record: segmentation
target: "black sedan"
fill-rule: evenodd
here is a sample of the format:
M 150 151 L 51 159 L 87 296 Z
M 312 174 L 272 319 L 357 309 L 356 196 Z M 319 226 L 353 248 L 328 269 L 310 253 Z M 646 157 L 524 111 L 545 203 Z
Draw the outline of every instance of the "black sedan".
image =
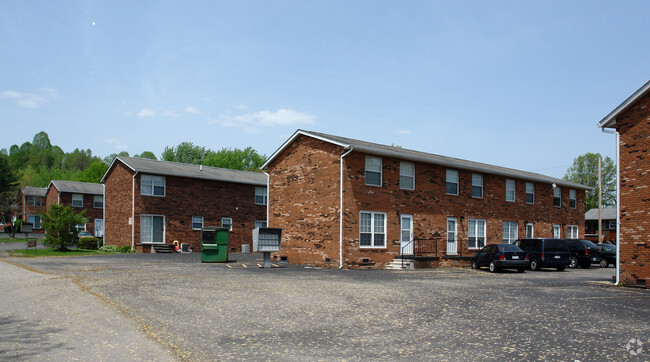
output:
M 502 269 L 517 269 L 518 272 L 522 273 L 529 267 L 529 259 L 527 253 L 515 245 L 509 244 L 492 244 L 484 247 L 472 258 L 471 265 L 474 270 L 484 266 L 488 266 L 491 272 L 496 272 Z

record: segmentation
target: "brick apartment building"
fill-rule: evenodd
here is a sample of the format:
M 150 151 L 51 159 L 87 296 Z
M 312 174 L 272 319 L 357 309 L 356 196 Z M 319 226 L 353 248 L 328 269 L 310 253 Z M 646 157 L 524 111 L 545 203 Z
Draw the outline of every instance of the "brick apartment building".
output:
M 602 241 L 615 242 L 616 238 L 616 215 L 617 211 L 616 207 L 609 206 L 602 208 L 600 219 L 602 222 L 601 230 L 602 234 Z M 585 239 L 589 240 L 595 243 L 599 242 L 598 234 L 599 230 L 598 225 L 599 220 L 598 207 L 587 211 L 585 214 Z
M 86 210 L 85 216 L 88 220 L 86 224 L 77 226 L 78 231 L 87 231 L 98 237 L 103 236 L 104 203 L 103 196 L 103 185 L 96 183 L 77 182 L 73 181 L 52 180 L 48 186 L 45 197 L 45 202 L 47 207 L 53 204 L 58 204 L 66 206 L 72 206 L 74 212 L 79 214 L 82 210 Z
M 209 226 L 230 227 L 229 246 L 231 251 L 241 251 L 241 244 L 252 244 L 252 230 L 258 226 L 266 226 L 267 178 L 263 173 L 250 172 L 130 157 L 117 156 L 113 161 L 101 181 L 105 186 L 105 236 L 104 241 L 106 245 L 130 246 L 140 252 L 152 252 L 154 245 L 171 244 L 175 241 L 187 243 L 197 252 L 200 246 L 200 228 Z
M 650 80 L 599 122 L 598 126 L 604 129 L 609 128 L 618 131 L 619 175 L 619 185 L 620 229 L 619 234 L 620 262 L 619 269 L 621 282 L 627 285 L 648 287 L 648 281 L 650 277 L 650 153 Z
M 47 189 L 38 187 L 22 187 L 18 192 L 17 200 L 19 204 L 19 215 L 15 215 L 19 218 L 33 225 L 33 231 L 37 233 L 41 233 L 45 231 L 41 228 L 40 221 L 41 221 L 40 214 L 46 210 L 45 196 Z
M 467 264 L 469 257 L 485 244 L 513 242 L 519 237 L 582 237 L 584 232 L 585 192 L 588 187 L 543 175 L 319 133 L 297 130 L 263 165 L 269 175 L 269 226 L 283 228 L 282 251 L 273 257 L 297 264 L 307 264 L 328 267 L 365 268 L 382 268 L 402 254 L 415 256 L 428 266 Z

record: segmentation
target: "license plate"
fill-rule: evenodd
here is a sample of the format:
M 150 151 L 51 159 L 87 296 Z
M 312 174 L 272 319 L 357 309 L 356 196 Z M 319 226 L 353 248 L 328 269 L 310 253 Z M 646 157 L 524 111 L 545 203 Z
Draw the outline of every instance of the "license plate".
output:
M 554 257 L 555 259 L 559 259 L 562 258 L 558 255 L 555 255 Z
M 515 255 L 514 256 L 513 254 L 512 259 L 519 259 L 519 256 Z
M 595 258 L 592 258 L 592 261 L 597 261 L 597 258 L 593 257 Z

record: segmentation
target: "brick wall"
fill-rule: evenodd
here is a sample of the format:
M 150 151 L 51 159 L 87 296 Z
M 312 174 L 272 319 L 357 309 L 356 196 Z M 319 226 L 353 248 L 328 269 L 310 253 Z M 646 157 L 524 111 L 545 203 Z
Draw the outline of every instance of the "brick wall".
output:
M 86 230 L 94 235 L 95 231 L 95 219 L 103 219 L 103 208 L 94 208 L 94 194 L 83 194 L 83 207 L 73 207 L 73 212 L 76 214 L 80 213 L 84 210 L 86 210 L 85 217 L 89 220 L 86 224 Z M 46 200 L 47 206 L 54 204 L 59 204 L 65 206 L 72 206 L 72 193 L 66 192 L 60 192 L 53 186 L 49 188 L 46 194 Z
M 21 192 L 19 192 L 20 212 L 22 214 L 20 218 L 26 222 L 28 219 L 28 215 L 40 215 L 46 211 L 46 197 L 41 197 L 41 206 L 30 206 L 28 203 L 28 197 Z M 38 233 L 42 233 L 45 231 L 41 228 L 42 229 L 34 229 L 34 232 Z
M 621 210 L 620 243 L 620 265 L 621 281 L 627 285 L 638 285 L 648 287 L 650 276 L 650 157 L 648 150 L 650 146 L 650 94 L 649 92 L 628 109 L 616 118 L 616 126 L 620 136 L 619 140 L 620 164 L 620 206 Z
M 106 176 L 104 184 L 105 186 L 105 206 L 104 245 L 132 246 L 132 225 L 129 224 L 129 220 L 132 216 L 132 190 L 133 176 L 134 172 L 125 166 L 122 162 L 116 161 Z
M 486 220 L 486 238 L 489 243 L 502 243 L 502 221 L 518 221 L 518 237 L 525 237 L 525 223 L 533 223 L 535 237 L 552 237 L 552 225 L 562 225 L 562 237 L 566 236 L 567 225 L 576 225 L 582 238 L 584 231 L 584 191 L 577 190 L 577 208 L 569 208 L 569 188 L 562 188 L 562 207 L 553 207 L 553 190 L 551 184 L 535 183 L 535 204 L 525 204 L 525 180 L 516 180 L 516 202 L 505 202 L 505 177 L 483 173 L 484 197 L 479 199 L 471 197 L 471 172 L 459 170 L 459 196 L 447 195 L 445 189 L 446 167 L 415 162 L 415 190 L 400 190 L 399 185 L 399 159 L 382 157 L 382 186 L 365 186 L 365 154 L 354 151 L 344 158 L 344 174 L 343 265 L 350 268 L 365 267 L 382 267 L 400 254 L 400 214 L 413 214 L 414 237 L 426 239 L 439 235 L 438 248 L 443 252 L 446 248 L 446 217 L 456 217 L 458 221 L 458 254 L 462 256 L 474 255 L 475 250 L 468 250 L 467 239 L 468 222 L 470 218 Z M 268 167 L 270 187 L 270 207 L 269 226 L 283 228 L 282 252 L 275 257 L 284 257 L 291 263 L 338 267 L 339 249 L 339 159 L 344 150 L 331 144 L 301 135 L 280 154 Z M 359 220 L 361 211 L 386 213 L 386 248 L 370 249 L 359 247 Z M 450 259 L 442 264 L 454 264 Z

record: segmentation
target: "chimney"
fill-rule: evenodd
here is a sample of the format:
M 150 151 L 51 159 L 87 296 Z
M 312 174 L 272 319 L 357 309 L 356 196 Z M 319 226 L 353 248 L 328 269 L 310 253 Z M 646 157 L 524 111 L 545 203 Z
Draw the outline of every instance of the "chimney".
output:
M 203 169 L 202 165 L 200 165 L 200 171 L 204 170 Z

